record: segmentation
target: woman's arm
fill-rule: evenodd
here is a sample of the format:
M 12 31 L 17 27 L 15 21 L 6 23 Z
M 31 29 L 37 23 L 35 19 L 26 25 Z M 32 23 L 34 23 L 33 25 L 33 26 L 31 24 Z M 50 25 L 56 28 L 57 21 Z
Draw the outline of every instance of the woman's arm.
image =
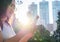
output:
M 21 32 L 17 33 L 17 35 L 9 39 L 5 40 L 5 42 L 19 42 L 21 38 L 25 35 L 25 33 L 21 33 L 24 31 L 19 31 Z
M 1 31 L 0 32 L 0 42 L 3 42 L 3 39 Z
M 28 42 L 28 40 L 32 38 L 34 34 L 35 33 L 30 32 L 28 33 L 23 37 L 21 39 L 19 42 Z
M 1 26 L 0 28 L 0 42 L 3 42 L 3 39 L 1 31 Z
M 24 39 L 25 39 L 25 41 L 28 41 L 31 38 L 36 30 L 36 25 L 35 25 L 35 22 L 32 24 L 32 27 L 33 27 L 33 32 L 30 33 L 28 32 L 28 35 L 27 35 L 27 33 L 21 33 L 25 31 L 20 31 L 20 33 L 17 34 L 17 35 L 5 41 L 5 42 L 19 42 L 20 41 L 21 42 L 21 41 L 24 41 Z M 29 36 L 27 39 L 25 39 L 27 36 Z M 23 40 L 21 38 L 23 38 Z M 38 18 L 38 17 L 37 17 Z M 29 36 L 30 35 L 30 36 Z

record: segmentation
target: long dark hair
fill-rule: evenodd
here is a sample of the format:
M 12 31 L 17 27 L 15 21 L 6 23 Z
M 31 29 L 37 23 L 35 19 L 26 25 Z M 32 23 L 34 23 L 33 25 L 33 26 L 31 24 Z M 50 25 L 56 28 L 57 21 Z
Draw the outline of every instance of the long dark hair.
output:
M 12 2 L 12 0 L 0 0 L 0 27 L 4 27 L 3 26 L 1 19 L 3 18 L 4 15 L 5 17 L 5 13 L 8 7 Z

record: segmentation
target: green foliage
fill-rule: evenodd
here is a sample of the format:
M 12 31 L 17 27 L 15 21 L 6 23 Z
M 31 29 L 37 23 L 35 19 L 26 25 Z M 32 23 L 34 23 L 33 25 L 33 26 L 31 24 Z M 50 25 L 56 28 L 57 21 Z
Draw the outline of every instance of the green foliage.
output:
M 38 28 L 33 38 L 28 41 L 30 42 L 34 42 L 32 41 L 37 42 L 51 42 L 50 39 L 51 39 L 50 34 L 50 32 L 46 30 L 44 26 L 42 25 L 38 25 L 37 28 Z
M 57 31 L 59 31 L 60 29 L 60 12 L 58 12 L 58 16 L 57 25 Z
M 57 29 L 58 30 L 54 31 L 54 35 L 52 36 L 53 40 L 52 41 L 56 42 L 60 42 L 60 12 L 58 12 L 58 16 L 57 25 Z

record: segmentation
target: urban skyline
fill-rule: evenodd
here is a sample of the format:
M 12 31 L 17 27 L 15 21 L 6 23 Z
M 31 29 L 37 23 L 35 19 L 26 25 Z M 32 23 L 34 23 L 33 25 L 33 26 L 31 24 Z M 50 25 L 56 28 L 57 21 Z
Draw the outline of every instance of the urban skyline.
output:
M 53 5 L 53 2 L 57 1 L 58 0 L 52 1 L 50 2 L 51 3 L 50 6 L 52 6 L 50 10 L 50 7 L 49 7 L 49 1 L 46 0 L 46 1 L 45 0 L 42 0 L 41 2 L 38 3 L 42 3 L 43 1 L 48 2 L 47 4 L 48 4 L 48 5 L 46 9 L 47 10 L 45 13 L 47 14 L 46 18 L 47 20 L 46 21 L 48 21 L 48 22 L 53 24 L 54 21 L 54 22 L 57 15 L 54 15 L 54 7 L 53 7 L 54 5 Z M 40 18 L 42 18 L 42 15 L 40 14 L 40 11 L 41 9 L 39 9 L 39 13 L 41 16 Z M 36 11 L 36 9 L 34 9 L 36 13 L 38 14 L 38 12 Z M 41 6 L 39 5 L 40 7 L 39 7 L 40 8 Z M 23 3 L 25 3 L 22 1 Z M 28 2 L 26 4 L 28 4 Z M 59 6 L 55 10 L 59 7 Z M 38 7 L 37 8 L 38 9 Z M 47 8 L 49 8 L 47 9 Z M 47 12 L 47 11 L 49 11 Z M 51 11 L 53 11 L 51 12 Z M 48 16 L 48 15 L 50 15 Z M 38 5 L 37 5 L 38 6 Z M 43 6 L 43 5 L 42 6 Z M 35 7 L 36 7 L 36 6 Z M 45 6 L 44 6 L 45 7 Z M 42 8 L 43 8 L 43 7 Z M 45 11 L 45 10 L 44 10 Z M 34 12 L 33 12 L 34 13 Z M 41 12 L 42 13 L 42 12 Z M 45 15 L 44 15 L 45 16 Z M 47 18 L 48 17 L 48 18 Z

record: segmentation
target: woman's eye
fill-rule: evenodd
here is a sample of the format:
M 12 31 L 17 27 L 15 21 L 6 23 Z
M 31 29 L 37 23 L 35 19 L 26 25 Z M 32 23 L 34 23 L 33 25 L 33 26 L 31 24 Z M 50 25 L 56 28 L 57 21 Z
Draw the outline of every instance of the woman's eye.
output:
M 11 6 L 12 7 L 13 7 L 12 3 Z
M 11 4 L 10 7 L 14 9 L 15 9 L 15 5 L 13 4 Z

